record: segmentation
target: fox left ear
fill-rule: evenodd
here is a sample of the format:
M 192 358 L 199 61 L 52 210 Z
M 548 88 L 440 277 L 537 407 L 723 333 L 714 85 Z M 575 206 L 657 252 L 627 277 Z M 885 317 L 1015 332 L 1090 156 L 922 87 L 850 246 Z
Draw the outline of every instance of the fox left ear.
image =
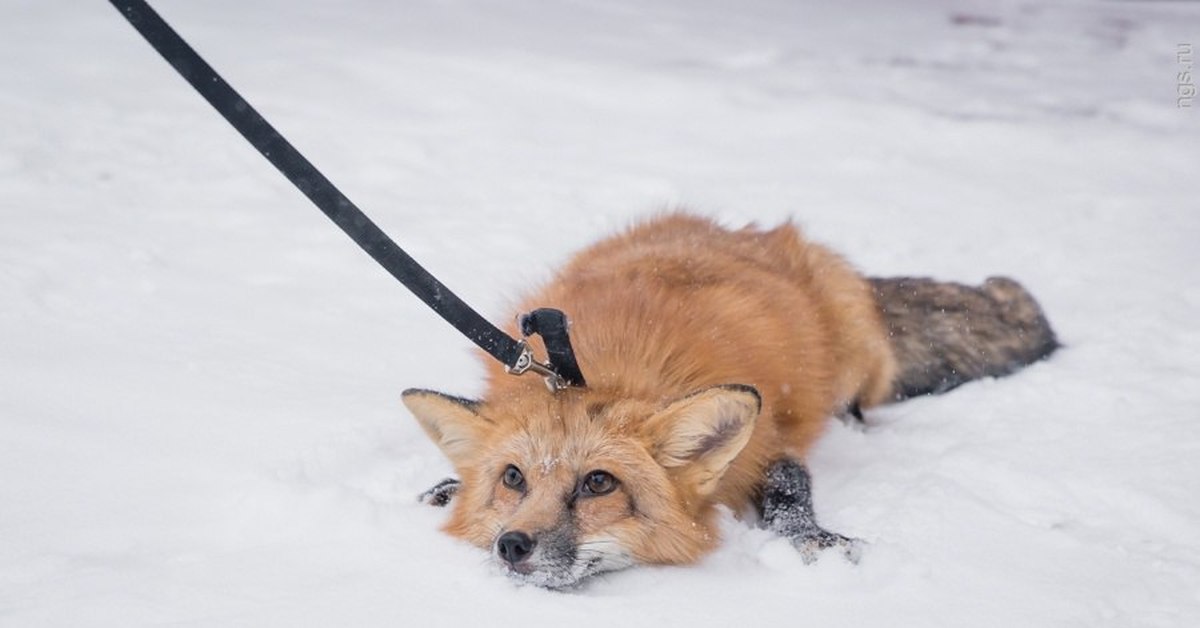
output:
M 492 423 L 478 413 L 480 403 L 428 390 L 410 389 L 402 392 L 402 400 L 430 438 L 443 452 L 457 469 L 473 452 L 485 427 Z
M 748 442 L 761 407 L 761 398 L 754 387 L 739 385 L 726 385 L 704 389 L 674 402 L 648 419 L 645 425 L 645 433 L 651 448 L 650 453 L 661 466 L 674 471 L 700 495 L 707 496 L 715 490 L 726 469 Z

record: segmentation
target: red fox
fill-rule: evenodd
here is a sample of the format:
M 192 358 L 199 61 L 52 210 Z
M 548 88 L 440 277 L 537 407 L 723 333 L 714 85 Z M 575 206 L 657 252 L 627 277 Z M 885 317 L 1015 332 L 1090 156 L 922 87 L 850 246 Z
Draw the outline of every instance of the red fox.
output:
M 756 514 L 766 527 L 786 537 L 810 559 L 822 548 L 837 547 L 852 557 L 858 543 L 817 526 L 803 457 L 830 417 L 920 394 L 942 392 L 974 378 L 1003 375 L 1052 353 L 1058 343 L 1037 302 L 1015 281 L 992 277 L 979 288 L 922 279 L 867 279 L 829 249 L 807 241 L 791 223 L 766 231 L 751 227 L 729 231 L 706 219 L 675 213 L 655 218 L 581 251 L 547 284 L 524 301 L 521 312 L 540 307 L 560 308 L 571 320 L 572 341 L 588 386 L 551 392 L 537 379 L 512 377 L 490 360 L 487 390 L 478 402 L 414 388 L 404 392 L 403 402 L 456 469 L 459 479 L 443 481 L 423 496 L 434 504 L 455 503 L 444 530 L 489 551 L 496 564 L 517 580 L 551 588 L 573 587 L 592 574 L 638 564 L 679 564 L 695 561 L 719 543 L 714 519 L 719 503 L 737 513 Z

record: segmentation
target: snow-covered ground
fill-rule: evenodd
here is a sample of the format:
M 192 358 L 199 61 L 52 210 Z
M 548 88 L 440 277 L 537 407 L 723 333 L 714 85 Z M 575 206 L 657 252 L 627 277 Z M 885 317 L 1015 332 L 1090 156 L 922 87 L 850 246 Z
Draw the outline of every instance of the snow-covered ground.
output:
M 1200 626 L 1200 153 L 1200 110 L 1176 108 L 1180 44 L 1200 45 L 1200 5 L 1185 3 L 1072 1 L 734 2 L 383 0 L 160 0 L 157 7 L 235 86 L 403 246 L 494 321 L 508 316 L 507 304 L 579 246 L 664 206 L 684 205 L 733 225 L 793 218 L 872 274 L 925 274 L 972 283 L 999 272 L 1018 278 L 1040 297 L 1067 348 L 1018 375 L 874 411 L 864 431 L 834 423 L 812 457 L 818 514 L 829 527 L 870 542 L 858 566 L 830 555 L 809 566 L 784 542 L 727 517 L 725 546 L 695 567 L 629 569 L 565 594 L 518 586 L 486 567 L 484 554 L 437 532 L 445 512 L 416 504 L 414 496 L 450 470 L 398 402 L 401 389 L 422 385 L 470 396 L 480 391 L 482 370 L 466 342 L 378 269 L 205 105 L 105 2 L 2 0 L 0 17 L 0 625 L 467 626 Z

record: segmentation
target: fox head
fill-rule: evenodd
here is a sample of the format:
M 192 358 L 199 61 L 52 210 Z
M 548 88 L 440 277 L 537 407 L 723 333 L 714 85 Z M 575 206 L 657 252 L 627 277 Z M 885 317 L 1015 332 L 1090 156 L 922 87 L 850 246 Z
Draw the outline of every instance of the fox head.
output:
M 428 435 L 453 464 L 461 481 L 445 531 L 487 550 L 505 573 L 518 580 L 552 588 L 569 587 L 594 574 L 638 563 L 681 563 L 693 561 L 716 544 L 711 498 L 727 468 L 748 442 L 762 404 L 758 393 L 749 386 L 732 385 L 708 388 L 664 404 L 629 399 L 613 400 L 588 390 L 573 389 L 551 394 L 519 394 L 477 402 L 423 390 L 407 390 L 402 399 Z

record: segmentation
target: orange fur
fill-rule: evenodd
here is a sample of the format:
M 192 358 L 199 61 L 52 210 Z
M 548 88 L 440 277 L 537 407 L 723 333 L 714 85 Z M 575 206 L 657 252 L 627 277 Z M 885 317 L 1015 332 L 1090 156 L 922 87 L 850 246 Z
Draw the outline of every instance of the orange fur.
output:
M 485 548 L 493 548 L 498 535 L 505 530 L 556 530 L 565 516 L 574 521 L 571 533 L 581 546 L 590 539 L 619 549 L 635 562 L 678 563 L 693 561 L 717 543 L 712 517 L 718 503 L 740 512 L 750 506 L 767 464 L 784 456 L 802 459 L 831 415 L 856 402 L 865 408 L 883 401 L 890 393 L 897 365 L 869 285 L 838 255 L 807 240 L 790 223 L 765 232 L 752 227 L 731 232 L 701 218 L 675 213 L 656 218 L 583 250 L 545 286 L 523 301 L 520 312 L 546 306 L 563 310 L 571 321 L 571 338 L 588 387 L 551 394 L 537 377 L 514 378 L 490 360 L 487 391 L 479 404 L 466 404 L 421 391 L 406 393 L 405 402 L 451 459 L 463 483 L 445 530 Z M 576 500 L 565 515 L 565 496 L 592 470 L 604 470 L 618 478 L 618 488 L 608 495 Z M 498 481 L 508 465 L 516 465 L 526 478 L 524 492 L 514 491 Z M 751 393 L 728 385 L 753 386 L 761 399 L 751 400 Z

